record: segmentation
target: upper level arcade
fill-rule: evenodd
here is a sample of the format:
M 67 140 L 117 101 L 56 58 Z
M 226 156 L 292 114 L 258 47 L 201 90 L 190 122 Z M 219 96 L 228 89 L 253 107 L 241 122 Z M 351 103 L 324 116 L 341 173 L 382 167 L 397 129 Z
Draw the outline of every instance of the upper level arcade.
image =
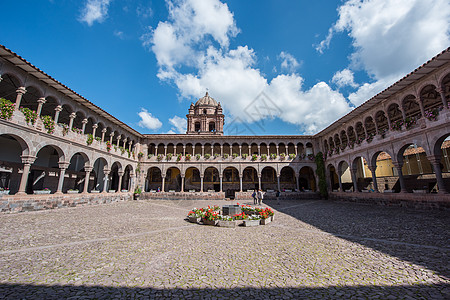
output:
M 187 134 L 217 135 L 223 135 L 224 116 L 221 105 L 206 92 L 205 96 L 199 99 L 195 104 L 195 106 L 192 102 L 187 115 Z

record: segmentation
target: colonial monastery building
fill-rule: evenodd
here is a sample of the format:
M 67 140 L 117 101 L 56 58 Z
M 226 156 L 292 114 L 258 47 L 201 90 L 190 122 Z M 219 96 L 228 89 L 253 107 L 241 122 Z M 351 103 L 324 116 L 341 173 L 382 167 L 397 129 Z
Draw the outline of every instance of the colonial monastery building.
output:
M 253 189 L 260 188 L 267 192 L 267 198 L 272 198 L 274 190 L 282 190 L 282 198 L 317 198 L 319 187 L 326 189 L 330 198 L 398 205 L 426 207 L 450 207 L 450 173 L 449 149 L 450 123 L 450 47 L 315 135 L 265 136 L 226 136 L 223 130 L 225 121 L 221 105 L 207 93 L 187 109 L 187 134 L 141 134 L 5 47 L 0 45 L 0 206 L 2 211 L 34 210 L 90 203 L 99 203 L 131 199 L 136 188 L 143 189 L 142 198 L 197 199 L 249 198 Z M 322 156 L 325 164 L 319 163 Z

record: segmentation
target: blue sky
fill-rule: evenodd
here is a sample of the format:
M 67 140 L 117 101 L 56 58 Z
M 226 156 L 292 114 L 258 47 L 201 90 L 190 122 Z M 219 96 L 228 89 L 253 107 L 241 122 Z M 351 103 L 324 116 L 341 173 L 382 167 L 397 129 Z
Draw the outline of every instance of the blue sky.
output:
M 71 0 L 29 1 L 3 1 L 2 8 L 3 25 L 0 36 L 0 42 L 38 67 L 132 127 L 143 133 L 185 133 L 185 116 L 190 103 L 203 96 L 207 88 L 211 96 L 222 103 L 226 116 L 226 134 L 314 134 L 399 79 L 450 45 L 450 3 L 445 0 L 352 0 L 344 1 L 314 0 L 282 1 L 234 0 L 229 1 L 209 0 L 137 1 L 133 0 Z

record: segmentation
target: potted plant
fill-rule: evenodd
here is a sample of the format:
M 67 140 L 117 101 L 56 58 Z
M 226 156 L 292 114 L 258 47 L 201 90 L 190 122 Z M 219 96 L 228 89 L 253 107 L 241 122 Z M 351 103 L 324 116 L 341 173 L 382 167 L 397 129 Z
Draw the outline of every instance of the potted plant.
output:
M 66 192 L 69 194 L 75 194 L 79 193 L 79 190 L 77 189 L 70 189 Z
M 11 119 L 15 109 L 15 104 L 10 101 L 3 98 L 0 98 L 0 118 L 2 119 L 9 120 Z
M 134 200 L 138 200 L 142 192 L 142 189 L 138 186 L 137 186 L 134 191 L 133 198 Z
M 211 225 L 215 226 L 217 223 L 220 217 L 219 214 L 220 213 L 213 208 L 209 207 L 206 209 L 202 217 L 202 221 L 204 225 Z
M 267 155 L 266 154 L 262 154 L 260 158 L 261 161 L 266 161 L 267 159 Z
M 197 209 L 198 208 L 193 208 L 188 214 L 188 218 L 189 222 L 195 223 L 199 223 L 203 215 L 203 208 Z
M 204 156 L 205 159 L 208 159 L 212 156 L 208 153 L 206 153 Z
M 6 195 L 10 193 L 8 192 L 10 192 L 8 188 L 0 188 L 0 195 Z
M 236 227 L 236 220 L 234 220 L 234 218 L 230 216 L 220 216 L 220 218 L 218 222 L 218 225 L 219 227 L 234 228 Z

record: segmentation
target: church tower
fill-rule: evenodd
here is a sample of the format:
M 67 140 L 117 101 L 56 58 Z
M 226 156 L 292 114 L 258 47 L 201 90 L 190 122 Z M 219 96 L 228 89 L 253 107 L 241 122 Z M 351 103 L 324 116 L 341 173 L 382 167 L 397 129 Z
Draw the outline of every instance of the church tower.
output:
M 217 103 L 206 91 L 206 95 L 198 100 L 195 104 L 195 106 L 192 102 L 187 115 L 187 134 L 208 135 L 223 135 L 224 115 L 220 103 Z

